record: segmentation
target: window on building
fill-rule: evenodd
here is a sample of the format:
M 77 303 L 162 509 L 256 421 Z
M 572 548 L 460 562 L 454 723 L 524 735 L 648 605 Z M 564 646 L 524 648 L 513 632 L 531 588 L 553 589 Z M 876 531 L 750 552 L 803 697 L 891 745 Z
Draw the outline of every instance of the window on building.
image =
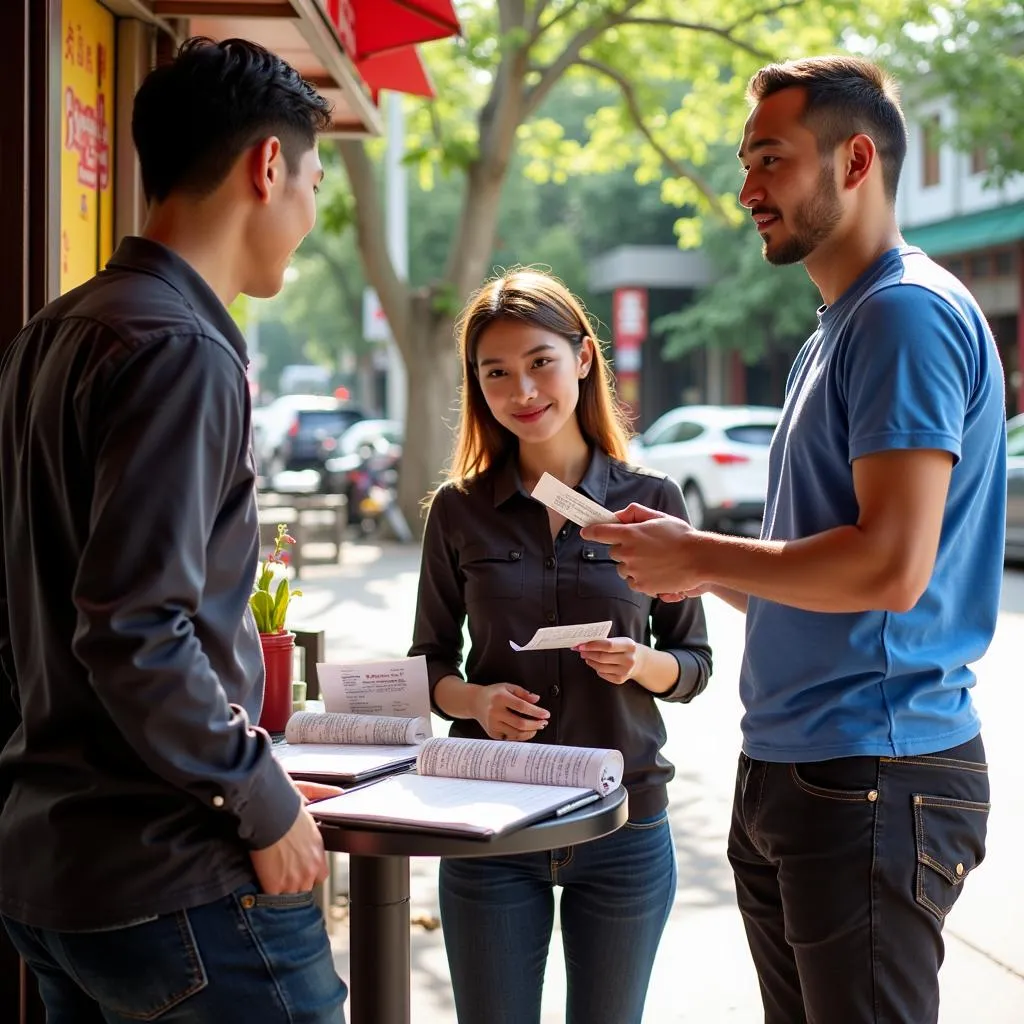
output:
M 964 277 L 964 259 L 957 257 L 945 259 L 944 264 L 950 273 L 960 278 Z
M 988 252 L 970 256 L 968 263 L 968 270 L 971 277 L 975 279 L 988 277 L 991 273 L 991 256 Z
M 1015 266 L 1014 254 L 1013 250 L 1007 249 L 998 251 L 994 255 L 994 272 L 996 276 L 1008 276 L 1013 273 Z
M 989 155 L 988 151 L 985 147 L 979 146 L 974 149 L 970 155 L 970 171 L 971 175 L 983 174 L 989 170 Z
M 937 113 L 924 121 L 922 125 L 922 187 L 929 187 L 938 185 L 940 181 L 940 147 L 941 119 Z

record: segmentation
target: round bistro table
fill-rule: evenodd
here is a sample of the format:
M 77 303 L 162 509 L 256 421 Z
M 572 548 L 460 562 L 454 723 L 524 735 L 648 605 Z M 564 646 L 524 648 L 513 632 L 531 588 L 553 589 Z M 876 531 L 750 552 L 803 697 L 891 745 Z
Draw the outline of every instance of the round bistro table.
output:
M 550 818 L 486 841 L 427 830 L 398 830 L 353 823 L 341 825 L 318 822 L 327 851 L 349 853 L 350 973 L 350 1024 L 411 1024 L 410 963 L 409 857 L 465 857 L 502 856 L 564 848 L 603 837 L 619 829 L 627 819 L 627 793 L 621 786 L 612 794 L 562 817 Z M 315 803 L 308 808 L 316 816 Z

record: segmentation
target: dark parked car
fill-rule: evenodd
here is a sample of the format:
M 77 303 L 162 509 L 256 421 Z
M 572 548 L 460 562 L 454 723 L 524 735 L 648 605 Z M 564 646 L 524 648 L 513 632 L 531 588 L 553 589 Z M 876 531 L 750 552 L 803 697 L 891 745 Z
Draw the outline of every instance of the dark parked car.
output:
M 324 468 L 322 489 L 328 492 L 345 494 L 349 502 L 350 518 L 354 520 L 359 501 L 365 496 L 373 477 L 385 470 L 394 469 L 400 456 L 403 437 L 402 423 L 396 421 L 366 419 L 352 425 L 338 437 L 325 437 L 320 445 Z
M 1024 414 L 1020 414 L 1007 422 L 1007 476 L 1008 480 L 1006 538 L 1005 551 L 1007 561 L 1024 562 Z
M 349 427 L 358 422 L 367 419 L 364 412 L 344 401 L 338 399 L 333 406 L 313 408 L 299 408 L 293 412 L 291 422 L 270 461 L 270 474 L 311 469 L 323 472 L 325 451 L 323 445 L 325 438 L 337 438 Z

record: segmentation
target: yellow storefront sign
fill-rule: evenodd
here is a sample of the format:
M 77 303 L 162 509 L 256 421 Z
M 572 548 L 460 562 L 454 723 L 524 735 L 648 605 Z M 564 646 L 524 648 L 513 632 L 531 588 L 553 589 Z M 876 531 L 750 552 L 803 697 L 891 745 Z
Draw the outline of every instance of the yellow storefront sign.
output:
M 90 278 L 105 264 L 113 250 L 113 150 L 115 18 L 97 0 L 62 0 L 62 28 L 61 131 L 62 135 L 60 240 L 61 256 L 60 288 L 62 293 Z

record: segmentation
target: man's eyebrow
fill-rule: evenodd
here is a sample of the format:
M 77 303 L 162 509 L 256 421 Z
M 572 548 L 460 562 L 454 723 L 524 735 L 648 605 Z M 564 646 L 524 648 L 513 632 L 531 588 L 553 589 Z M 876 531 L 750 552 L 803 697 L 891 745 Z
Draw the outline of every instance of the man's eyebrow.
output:
M 760 138 L 751 143 L 746 150 L 742 145 L 737 154 L 738 159 L 742 161 L 746 153 L 756 151 L 760 149 L 781 145 L 781 140 L 774 138 Z
M 555 347 L 552 343 L 545 342 L 523 353 L 523 356 L 529 356 L 534 355 L 542 351 L 551 350 Z M 503 362 L 505 360 L 495 357 L 482 360 L 478 363 L 478 367 L 482 367 Z

